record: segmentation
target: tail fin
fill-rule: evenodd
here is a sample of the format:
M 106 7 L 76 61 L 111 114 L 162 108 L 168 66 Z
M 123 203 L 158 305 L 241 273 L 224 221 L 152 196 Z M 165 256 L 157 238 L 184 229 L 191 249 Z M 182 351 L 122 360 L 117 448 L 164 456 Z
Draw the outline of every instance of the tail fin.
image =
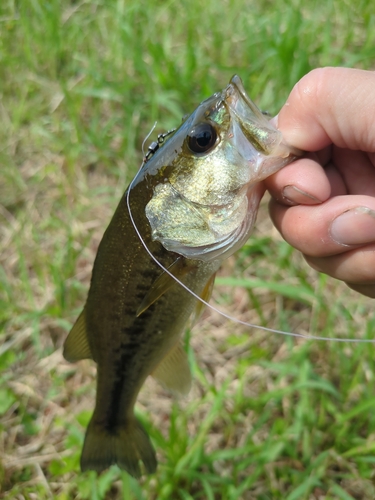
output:
M 141 476 L 139 464 L 139 460 L 143 461 L 147 474 L 155 473 L 157 462 L 155 452 L 148 436 L 142 425 L 134 417 L 122 426 L 110 431 L 95 423 L 93 418 L 89 424 L 86 435 L 81 457 L 81 467 L 82 471 L 89 470 L 95 470 L 99 472 L 107 468 L 113 464 L 117 464 L 120 468 L 125 470 L 131 475 L 137 478 Z

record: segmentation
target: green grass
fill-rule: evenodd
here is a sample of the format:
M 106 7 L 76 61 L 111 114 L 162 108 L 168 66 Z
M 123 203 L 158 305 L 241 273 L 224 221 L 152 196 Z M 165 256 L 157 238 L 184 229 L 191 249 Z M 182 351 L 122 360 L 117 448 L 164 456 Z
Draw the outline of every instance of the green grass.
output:
M 190 335 L 189 353 L 195 380 L 191 396 L 177 402 L 150 380 L 141 393 L 137 410 L 153 440 L 161 462 L 157 474 L 137 482 L 115 467 L 100 475 L 79 472 L 79 457 L 86 426 L 95 400 L 95 366 L 88 361 L 70 365 L 62 359 L 61 346 L 85 299 L 97 245 L 122 192 L 141 163 L 141 142 L 157 119 L 157 133 L 173 127 L 204 98 L 224 87 L 234 72 L 240 74 L 250 95 L 263 109 L 276 114 L 295 82 L 312 68 L 325 65 L 342 65 L 373 69 L 375 57 L 375 16 L 372 2 L 282 0 L 276 3 L 264 0 L 227 2 L 106 0 L 2 0 L 0 10 L 0 497 L 8 499 L 182 499 L 339 500 L 375 498 L 375 395 L 374 391 L 375 351 L 373 344 L 325 343 L 288 338 L 249 329 L 227 322 L 209 311 Z M 213 298 L 224 311 L 251 322 L 285 330 L 327 336 L 374 338 L 373 302 L 314 272 L 273 230 L 264 204 L 253 236 L 236 257 L 225 263 Z

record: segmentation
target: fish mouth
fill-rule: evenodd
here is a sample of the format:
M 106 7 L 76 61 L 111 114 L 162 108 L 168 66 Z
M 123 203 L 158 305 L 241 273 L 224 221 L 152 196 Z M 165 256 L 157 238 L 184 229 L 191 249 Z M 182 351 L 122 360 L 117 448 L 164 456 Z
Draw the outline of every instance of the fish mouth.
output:
M 242 81 L 238 75 L 234 75 L 231 79 L 229 84 L 223 92 L 225 101 L 228 105 L 231 111 L 239 118 L 244 121 L 254 122 L 257 125 L 268 125 L 268 121 L 259 109 L 253 102 L 247 94 Z
M 224 258 L 232 253 L 244 243 L 253 225 L 263 191 L 262 181 L 296 158 L 291 152 L 291 148 L 284 143 L 281 132 L 274 127 L 251 100 L 245 90 L 241 80 L 238 76 L 234 76 L 224 90 L 203 101 L 184 123 L 175 136 L 170 139 L 169 147 L 178 155 L 178 148 L 182 151 L 176 162 L 171 164 L 169 174 L 163 173 L 164 181 L 157 184 L 145 210 L 146 215 L 152 231 L 152 239 L 160 242 L 167 250 L 180 254 L 187 258 L 208 261 Z M 199 155 L 187 154 L 183 147 L 185 139 L 195 125 L 202 123 L 212 123 L 220 138 L 207 154 Z M 167 163 L 165 154 L 162 165 Z M 189 161 L 193 155 L 196 161 Z
M 248 163 L 254 175 L 253 182 L 258 182 L 273 174 L 287 163 L 302 155 L 301 151 L 285 143 L 283 140 L 281 132 L 272 125 L 267 118 L 252 101 L 246 92 L 241 79 L 238 75 L 234 75 L 229 84 L 223 92 L 222 97 L 232 117 L 232 128 L 230 132 L 232 142 L 242 156 Z M 273 166 L 272 168 L 268 158 L 272 161 Z M 277 156 L 281 161 L 275 162 Z

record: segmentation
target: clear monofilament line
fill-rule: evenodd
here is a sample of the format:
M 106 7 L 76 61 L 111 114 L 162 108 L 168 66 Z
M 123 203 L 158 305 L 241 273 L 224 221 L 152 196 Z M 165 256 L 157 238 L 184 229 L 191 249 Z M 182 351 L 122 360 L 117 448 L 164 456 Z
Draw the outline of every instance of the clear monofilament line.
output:
M 156 127 L 157 123 L 157 121 L 155 121 L 155 122 L 151 129 L 145 138 L 142 143 L 142 151 L 143 157 L 145 157 L 145 153 L 144 148 L 146 142 L 153 132 Z M 143 165 L 142 163 L 141 167 L 142 169 L 142 165 Z
M 261 330 L 286 336 L 296 337 L 313 340 L 358 343 L 374 343 L 375 339 L 354 339 L 350 338 L 328 337 L 301 334 L 292 332 L 288 332 L 246 322 L 232 316 L 220 310 L 206 301 L 196 294 L 164 267 L 156 258 L 148 248 L 139 231 L 132 214 L 130 206 L 130 192 L 134 183 L 137 178 L 138 173 L 131 182 L 128 188 L 126 200 L 131 222 L 137 235 L 146 251 L 156 264 L 182 287 L 207 307 L 229 320 L 247 327 L 260 329 Z M 139 170 L 140 171 L 144 164 L 144 161 Z

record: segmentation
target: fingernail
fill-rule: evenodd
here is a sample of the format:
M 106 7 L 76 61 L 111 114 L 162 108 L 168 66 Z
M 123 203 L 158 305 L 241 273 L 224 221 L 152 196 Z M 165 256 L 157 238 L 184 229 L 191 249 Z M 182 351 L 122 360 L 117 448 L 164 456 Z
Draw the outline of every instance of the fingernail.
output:
M 356 245 L 368 243 L 375 241 L 375 211 L 365 207 L 356 207 L 345 212 L 333 220 L 330 229 L 331 236 L 337 243 L 347 245 Z
M 279 117 L 278 113 L 275 117 L 271 118 L 270 122 L 277 130 L 278 126 L 278 115 Z
M 322 201 L 310 194 L 305 192 L 293 185 L 289 185 L 284 188 L 283 193 L 283 199 L 293 205 L 300 204 L 310 205 L 314 204 L 318 204 L 322 203 Z

